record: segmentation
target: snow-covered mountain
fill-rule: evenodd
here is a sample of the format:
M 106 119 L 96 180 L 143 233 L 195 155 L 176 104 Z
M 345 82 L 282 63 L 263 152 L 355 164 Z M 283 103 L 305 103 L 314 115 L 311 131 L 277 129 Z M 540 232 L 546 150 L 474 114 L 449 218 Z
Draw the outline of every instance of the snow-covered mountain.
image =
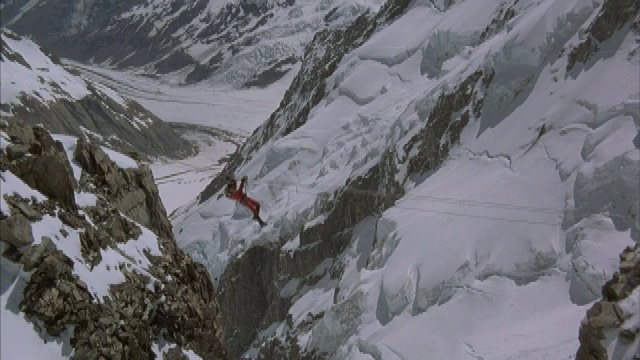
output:
M 188 358 L 221 359 L 226 358 L 218 306 L 207 271 L 176 246 L 166 214 L 149 168 L 124 155 L 90 142 L 65 135 L 52 135 L 41 127 L 22 126 L 11 118 L 0 122 L 0 297 L 1 337 L 0 358 L 5 359 L 97 359 Z
M 138 103 L 122 96 L 111 88 L 101 85 L 67 69 L 57 56 L 28 38 L 21 37 L 4 28 L 1 35 L 2 47 L 2 56 L 0 60 L 0 75 L 2 79 L 0 95 L 0 117 L 7 119 L 15 119 L 27 124 L 40 124 L 53 133 L 66 134 L 87 138 L 118 149 L 123 152 L 137 152 L 142 157 L 183 157 L 194 152 L 193 146 L 181 137 L 167 124 L 163 122 Z
M 640 348 L 636 284 L 618 293 L 620 305 L 592 305 L 602 297 L 600 290 L 620 267 L 619 253 L 639 242 L 640 224 L 640 16 L 637 2 L 626 0 L 461 0 L 453 1 L 390 1 L 374 16 L 362 16 L 352 24 L 320 31 L 306 48 L 301 68 L 277 111 L 259 127 L 197 201 L 183 209 L 173 227 L 180 246 L 207 266 L 218 288 L 227 346 L 233 358 L 438 359 L 535 359 L 598 358 L 634 359 Z M 268 225 L 261 229 L 242 208 L 221 196 L 225 175 L 249 175 L 248 195 L 259 200 Z M 580 322 L 598 327 L 595 332 L 583 326 L 592 346 L 578 353 Z M 611 321 L 612 309 L 621 309 L 611 328 L 596 321 Z M 602 308 L 610 312 L 599 318 Z
M 382 0 L 325 0 L 321 1 L 303 0 L 169 0 L 134 1 L 52 0 L 1 0 L 2 24 L 22 34 L 30 34 L 61 56 L 85 62 L 93 62 L 120 68 L 134 68 L 141 74 L 160 76 L 171 81 L 192 83 L 210 78 L 214 81 L 241 86 L 264 86 L 281 78 L 303 54 L 303 48 L 317 31 L 349 22 L 368 10 L 376 11 Z

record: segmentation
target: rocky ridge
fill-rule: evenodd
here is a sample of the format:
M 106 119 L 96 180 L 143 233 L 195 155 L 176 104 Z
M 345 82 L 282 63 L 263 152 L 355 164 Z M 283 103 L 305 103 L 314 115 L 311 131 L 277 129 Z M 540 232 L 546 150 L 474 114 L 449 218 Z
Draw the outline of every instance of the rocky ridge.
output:
M 587 313 L 580 326 L 580 347 L 577 353 L 576 360 L 597 360 L 625 358 L 625 352 L 630 349 L 629 354 L 633 354 L 635 348 L 635 359 L 640 359 L 640 243 L 626 249 L 620 254 L 620 270 L 614 274 L 613 278 L 606 282 L 602 290 L 602 299 L 593 304 Z
M 151 173 L 147 165 L 122 169 L 96 144 L 78 140 L 72 152 L 42 128 L 22 125 L 11 119 L 1 121 L 2 149 L 0 153 L 0 169 L 2 173 L 2 209 L 0 216 L 3 279 L 9 279 L 15 285 L 3 284 L 2 292 L 11 291 L 11 297 L 20 302 L 4 304 L 15 312 L 20 312 L 44 334 L 55 337 L 69 332 L 74 358 L 146 359 L 155 357 L 153 348 L 159 348 L 161 343 L 173 344 L 170 351 L 160 349 L 166 359 L 184 358 L 183 350 L 190 350 L 206 359 L 226 359 L 219 308 L 215 298 L 215 290 L 204 267 L 196 263 L 177 246 Z M 26 191 L 10 192 L 21 181 L 35 192 L 29 197 Z M 25 286 L 18 286 L 22 278 Z
M 120 152 L 142 159 L 148 160 L 159 157 L 184 158 L 193 154 L 195 150 L 194 145 L 180 137 L 174 129 L 132 99 L 124 106 L 114 101 L 100 92 L 96 91 L 91 95 L 77 101 L 63 100 L 43 103 L 39 99 L 25 95 L 21 97 L 19 105 L 12 105 L 8 108 L 12 115 L 1 117 L 5 119 L 11 118 L 32 125 L 43 124 L 50 132 L 61 133 L 84 138 L 89 141 L 106 145 L 115 149 Z M 148 124 L 143 128 L 135 128 L 127 119 L 140 119 Z

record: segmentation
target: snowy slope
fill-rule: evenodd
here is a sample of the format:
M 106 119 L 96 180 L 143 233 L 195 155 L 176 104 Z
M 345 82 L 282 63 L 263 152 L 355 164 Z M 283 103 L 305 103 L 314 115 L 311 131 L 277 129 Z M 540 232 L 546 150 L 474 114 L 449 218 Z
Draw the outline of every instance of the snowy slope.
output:
M 135 101 L 125 97 L 111 87 L 88 79 L 64 66 L 58 57 L 29 38 L 19 36 L 8 30 L 2 28 L 2 53 L 0 72 L 2 79 L 0 95 L 0 116 L 5 117 L 13 117 L 31 125 L 42 124 L 51 132 L 87 137 L 127 152 L 136 151 L 147 157 L 181 157 L 193 152 L 192 146 L 182 139 L 168 126 Z
M 85 81 L 79 76 L 70 73 L 57 62 L 45 54 L 42 48 L 32 41 L 18 37 L 4 30 L 2 34 L 2 91 L 0 97 L 0 103 L 5 104 L 21 103 L 19 97 L 23 94 L 37 97 L 44 101 L 51 101 L 57 99 L 80 99 L 90 94 Z M 119 95 L 116 99 L 123 102 Z
M 255 358 L 259 351 L 320 351 L 335 358 L 416 359 L 572 359 L 578 347 L 578 329 L 588 305 L 600 297 L 600 289 L 618 268 L 618 256 L 624 247 L 638 241 L 640 227 L 639 182 L 640 68 L 638 13 L 631 3 L 584 1 L 466 1 L 449 4 L 415 1 L 404 15 L 346 56 L 328 80 L 325 97 L 293 131 L 278 138 L 248 140 L 266 143 L 230 172 L 249 176 L 249 195 L 260 200 L 268 226 L 262 230 L 243 210 L 217 194 L 182 215 L 173 225 L 180 245 L 208 266 L 214 280 L 220 282 L 223 310 L 231 324 L 242 320 L 233 317 L 267 302 L 254 324 L 261 330 L 245 355 Z M 267 279 L 252 287 L 246 269 L 261 251 L 275 258 L 255 265 Z M 237 288 L 253 301 L 224 309 L 224 299 L 234 297 Z M 623 19 L 618 23 L 601 25 L 611 19 Z M 628 359 L 637 349 L 629 348 L 625 353 Z

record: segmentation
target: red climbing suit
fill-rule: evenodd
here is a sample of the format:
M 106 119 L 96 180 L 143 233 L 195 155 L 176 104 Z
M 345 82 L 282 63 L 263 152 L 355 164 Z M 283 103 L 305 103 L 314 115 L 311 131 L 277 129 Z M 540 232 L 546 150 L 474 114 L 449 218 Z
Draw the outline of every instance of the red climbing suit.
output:
M 227 186 L 225 190 L 226 196 L 233 200 L 238 201 L 246 207 L 252 212 L 255 217 L 259 217 L 260 204 L 255 200 L 247 196 L 244 190 L 247 178 L 246 176 L 243 176 L 240 183 L 240 186 L 236 188 L 237 184 L 236 179 L 231 179 Z

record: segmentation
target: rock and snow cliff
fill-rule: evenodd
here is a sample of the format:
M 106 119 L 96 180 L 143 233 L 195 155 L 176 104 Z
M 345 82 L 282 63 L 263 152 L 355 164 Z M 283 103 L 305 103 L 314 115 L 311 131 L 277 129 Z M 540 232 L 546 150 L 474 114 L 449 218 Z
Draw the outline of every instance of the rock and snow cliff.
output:
M 603 298 L 595 303 L 587 312 L 585 319 L 581 322 L 580 331 L 580 340 L 581 344 L 577 355 L 577 359 L 621 359 L 633 357 L 635 348 L 635 360 L 640 356 L 640 303 L 640 244 L 636 243 L 635 247 L 628 247 L 620 254 L 620 270 L 614 274 L 612 279 L 605 284 L 602 292 Z
M 243 0 L 239 1 L 221 0 L 159 0 L 145 1 L 41 0 L 25 1 L 1 0 L 2 24 L 22 34 L 30 34 L 61 56 L 85 62 L 99 63 L 120 68 L 135 68 L 138 72 L 180 82 L 192 83 L 210 78 L 215 81 L 238 86 L 261 86 L 269 84 L 283 76 L 302 55 L 303 48 L 316 31 L 349 22 L 368 9 L 377 9 L 381 0 Z M 44 20 L 54 18 L 55 22 Z
M 51 135 L 41 127 L 22 126 L 12 119 L 2 121 L 0 131 L 0 274 L 1 359 L 36 359 L 72 357 L 78 359 L 145 359 L 158 357 L 168 359 L 196 358 L 213 359 L 226 358 L 219 310 L 213 286 L 204 267 L 196 263 L 177 246 L 150 170 L 146 165 L 139 166 L 133 159 L 90 142 L 63 135 Z
M 61 64 L 59 58 L 33 41 L 3 29 L 1 37 L 2 43 L 2 55 L 0 59 L 0 75 L 2 80 L 0 92 L 0 117 L 8 119 L 15 119 L 27 124 L 35 125 L 40 124 L 53 133 L 67 134 L 90 139 L 127 153 L 134 152 L 145 158 L 154 157 L 183 157 L 194 153 L 194 148 L 190 143 L 183 139 L 169 126 L 136 102 L 121 96 L 110 88 L 88 80 L 76 73 L 71 72 Z
M 217 285 L 227 344 L 232 357 L 270 358 L 309 357 L 396 359 L 510 359 L 569 358 L 633 358 L 638 352 L 638 317 L 633 300 L 637 284 L 614 296 L 605 290 L 604 305 L 595 305 L 607 281 L 630 266 L 620 263 L 619 253 L 640 241 L 640 83 L 640 20 L 637 2 L 629 0 L 583 1 L 460 0 L 456 1 L 390 1 L 378 15 L 363 15 L 349 27 L 322 31 L 307 47 L 300 72 L 274 115 L 254 133 L 225 170 L 190 207 L 185 208 L 174 225 L 179 245 L 207 267 Z M 268 226 L 262 229 L 230 201 L 220 197 L 224 175 L 249 175 L 249 195 L 260 200 Z M 616 308 L 612 302 L 625 311 L 619 340 L 612 340 L 606 324 L 596 322 L 599 312 Z

